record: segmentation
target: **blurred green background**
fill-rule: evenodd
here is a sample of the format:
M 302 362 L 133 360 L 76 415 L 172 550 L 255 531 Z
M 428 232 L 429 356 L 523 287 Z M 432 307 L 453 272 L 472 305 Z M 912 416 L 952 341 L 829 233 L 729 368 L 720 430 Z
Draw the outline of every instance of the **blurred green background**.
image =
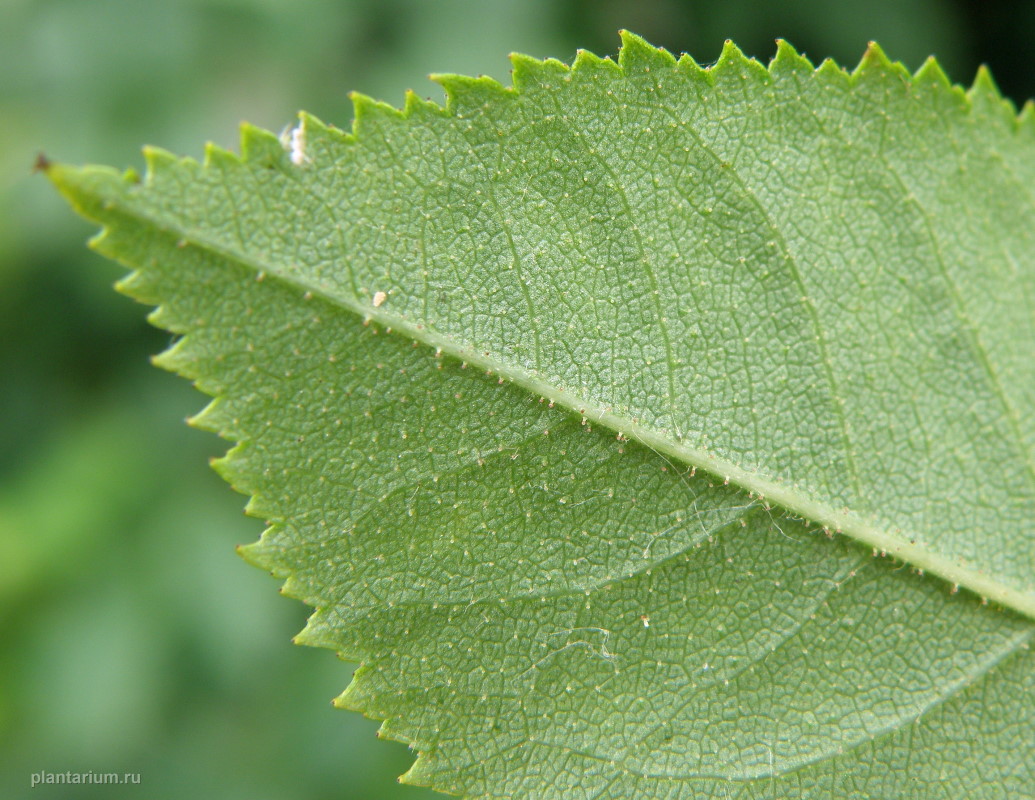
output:
M 428 71 L 487 74 L 508 82 L 508 51 L 571 59 L 577 47 L 613 54 L 621 26 L 708 64 L 728 37 L 764 61 L 774 53 L 773 38 L 785 37 L 817 62 L 828 55 L 853 66 L 871 38 L 913 70 L 934 52 L 955 81 L 969 83 L 979 62 L 989 63 L 1002 89 L 1018 103 L 1035 93 L 1030 43 L 1035 35 L 1035 3 L 922 0 L 711 2 L 587 0 L 150 0 L 0 0 L 0 663 L 0 796 L 268 799 L 431 797 L 394 780 L 410 763 L 405 747 L 375 741 L 375 723 L 331 709 L 329 701 L 347 685 L 353 668 L 328 652 L 290 646 L 289 639 L 304 624 L 305 608 L 278 596 L 276 582 L 236 557 L 233 546 L 257 538 L 262 526 L 240 513 L 244 503 L 205 466 L 225 445 L 181 423 L 204 402 L 185 382 L 149 367 L 148 356 L 163 349 L 170 338 L 144 323 L 145 310 L 110 291 L 119 270 L 83 248 L 90 230 L 30 168 L 38 150 L 62 161 L 141 166 L 139 147 L 147 142 L 198 157 L 205 139 L 233 148 L 242 119 L 280 131 L 302 107 L 344 128 L 350 121 L 349 89 L 400 104 L 405 88 L 441 99 Z M 140 772 L 140 786 L 28 788 L 30 773 L 43 770 Z

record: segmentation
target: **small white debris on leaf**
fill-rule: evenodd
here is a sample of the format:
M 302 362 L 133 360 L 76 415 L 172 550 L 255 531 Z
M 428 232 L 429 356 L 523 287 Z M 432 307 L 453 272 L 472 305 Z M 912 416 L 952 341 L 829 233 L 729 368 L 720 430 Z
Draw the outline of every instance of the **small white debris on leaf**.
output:
M 384 303 L 387 298 L 386 292 L 382 291 L 377 291 L 373 296 L 372 302 L 374 307 L 380 307 Z
M 290 131 L 290 136 L 288 142 L 288 146 L 291 162 L 297 166 L 301 165 L 308 160 L 305 153 L 306 141 L 306 137 L 304 125 L 304 121 L 300 121 L 298 125 Z

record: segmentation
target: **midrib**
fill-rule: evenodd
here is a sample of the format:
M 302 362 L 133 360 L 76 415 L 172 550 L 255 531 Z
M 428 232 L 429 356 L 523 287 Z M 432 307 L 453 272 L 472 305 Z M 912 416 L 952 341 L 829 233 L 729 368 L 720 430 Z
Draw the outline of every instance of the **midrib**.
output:
M 551 402 L 689 467 L 701 470 L 827 530 L 845 535 L 878 551 L 1023 614 L 1035 619 L 1035 594 L 1023 592 L 973 568 L 958 563 L 927 548 L 910 542 L 920 537 L 901 532 L 893 534 L 848 509 L 838 509 L 764 475 L 746 469 L 729 460 L 690 445 L 554 385 L 518 365 L 508 363 L 423 324 L 391 312 L 387 307 L 321 287 L 283 269 L 283 265 L 263 261 L 166 218 L 118 203 L 125 198 L 121 191 L 113 206 L 119 213 L 147 227 L 153 227 L 190 244 L 296 289 L 301 294 L 309 293 L 362 318 L 512 383 L 531 394 Z M 82 214 L 106 226 L 105 213 L 90 213 L 78 197 L 90 197 L 102 210 L 112 198 L 97 193 L 88 186 L 79 196 L 78 176 L 91 168 L 79 170 L 54 166 L 50 168 L 51 177 Z

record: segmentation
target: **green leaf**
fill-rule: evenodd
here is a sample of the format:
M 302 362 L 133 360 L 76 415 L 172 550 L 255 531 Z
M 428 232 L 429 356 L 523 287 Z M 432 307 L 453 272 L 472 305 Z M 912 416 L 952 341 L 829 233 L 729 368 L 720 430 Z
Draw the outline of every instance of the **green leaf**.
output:
M 339 704 L 385 721 L 382 732 L 422 752 L 406 779 L 470 797 L 1030 797 L 1035 781 L 1035 671 L 1029 644 L 1035 632 L 1035 467 L 1035 266 L 1035 132 L 1030 109 L 1018 120 L 983 72 L 969 94 L 950 86 L 932 60 L 913 78 L 872 47 L 851 76 L 827 61 L 817 70 L 783 43 L 768 70 L 729 46 L 707 71 L 625 34 L 619 64 L 581 52 L 573 67 L 514 56 L 514 90 L 483 79 L 443 76 L 445 110 L 409 95 L 403 113 L 358 96 L 351 136 L 305 116 L 285 141 L 246 126 L 240 157 L 210 147 L 204 166 L 149 150 L 146 180 L 100 168 L 49 167 L 50 176 L 82 214 L 106 226 L 97 249 L 135 269 L 121 289 L 156 309 L 155 323 L 185 337 L 158 360 L 217 398 L 194 422 L 239 442 L 218 468 L 271 526 L 247 557 L 286 579 L 284 591 L 318 608 L 300 638 L 363 663 Z M 880 550 L 949 583 L 873 558 Z

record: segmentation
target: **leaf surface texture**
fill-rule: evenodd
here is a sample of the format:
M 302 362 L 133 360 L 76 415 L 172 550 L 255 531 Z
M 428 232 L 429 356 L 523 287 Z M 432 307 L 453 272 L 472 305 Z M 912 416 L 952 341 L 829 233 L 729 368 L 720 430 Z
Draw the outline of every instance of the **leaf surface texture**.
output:
M 219 467 L 271 527 L 247 556 L 286 579 L 285 591 L 318 608 L 301 638 L 363 663 L 339 704 L 385 720 L 383 731 L 422 752 L 407 779 L 471 797 L 1032 797 L 1035 577 L 1035 371 L 1031 368 L 1035 328 L 1035 130 L 1028 111 L 1018 120 L 983 75 L 968 94 L 950 86 L 932 61 L 913 77 L 872 48 L 852 76 L 827 62 L 817 70 L 783 44 L 768 70 L 730 47 L 708 71 L 626 35 L 618 64 L 581 53 L 573 67 L 515 56 L 514 90 L 488 80 L 444 76 L 446 109 L 409 97 L 403 113 L 360 97 L 352 135 L 305 117 L 285 148 L 273 135 L 246 127 L 241 158 L 212 147 L 204 165 L 151 150 L 146 180 L 97 168 L 51 167 L 51 176 L 84 214 L 106 226 L 97 248 L 135 269 L 122 288 L 157 308 L 154 322 L 185 337 L 159 359 L 217 398 L 195 421 L 239 442 Z M 855 539 L 973 591 L 951 593 L 948 583 L 894 568 Z M 1013 610 L 982 608 L 979 594 Z

